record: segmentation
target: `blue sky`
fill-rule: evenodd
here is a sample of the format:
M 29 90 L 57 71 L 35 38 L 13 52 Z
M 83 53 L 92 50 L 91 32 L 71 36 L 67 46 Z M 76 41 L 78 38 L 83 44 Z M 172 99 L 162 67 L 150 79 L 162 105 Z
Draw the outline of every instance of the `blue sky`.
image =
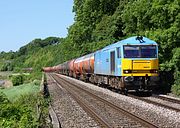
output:
M 31 41 L 36 38 L 41 38 L 43 39 L 50 36 L 62 37 L 66 37 L 67 35 L 67 28 L 74 23 L 74 15 L 72 12 L 73 4 L 73 0 L 1 0 L 0 3 L 0 51 L 6 51 L 6 52 L 11 50 L 16 51 L 22 46 L 23 46 Z

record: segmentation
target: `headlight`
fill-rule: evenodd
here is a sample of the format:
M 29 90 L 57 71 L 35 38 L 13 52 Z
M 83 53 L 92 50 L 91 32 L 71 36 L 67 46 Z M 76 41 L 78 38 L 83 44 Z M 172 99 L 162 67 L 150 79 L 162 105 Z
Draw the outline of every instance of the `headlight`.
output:
M 158 70 L 150 70 L 150 73 L 158 73 Z
M 132 73 L 132 70 L 123 70 L 123 73 L 127 74 L 128 73 Z

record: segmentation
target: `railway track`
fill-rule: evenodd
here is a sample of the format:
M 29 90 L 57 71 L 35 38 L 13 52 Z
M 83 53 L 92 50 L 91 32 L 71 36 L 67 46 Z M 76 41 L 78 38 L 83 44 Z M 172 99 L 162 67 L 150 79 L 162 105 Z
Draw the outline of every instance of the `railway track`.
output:
M 174 103 L 180 104 L 180 100 L 176 99 L 163 96 L 159 95 L 153 95 L 153 97 L 167 101 Z
M 84 109 L 96 120 L 97 120 L 98 123 L 101 124 L 102 127 L 112 127 L 110 123 L 106 120 L 99 116 L 99 114 L 95 114 L 97 113 L 92 109 L 92 106 L 89 107 L 82 99 L 82 97 L 78 96 L 77 95 L 74 90 L 75 90 L 80 93 L 83 92 L 87 94 L 97 100 L 108 106 L 115 111 L 119 113 L 121 113 L 121 115 L 124 115 L 132 120 L 141 124 L 141 126 L 146 127 L 150 127 L 152 128 L 159 127 L 146 120 L 139 117 L 138 116 L 131 113 L 126 110 L 125 110 L 114 104 L 98 96 L 87 90 L 80 87 L 75 83 L 71 83 L 63 78 L 59 78 L 58 76 L 54 75 L 51 76 L 58 82 L 56 83 L 58 83 L 62 86 L 68 90 L 68 92 L 72 94 L 73 97 L 83 108 Z M 72 89 L 73 87 L 73 91 Z
M 66 86 L 65 88 L 64 84 L 60 84 L 62 83 L 56 79 L 58 78 L 55 78 L 55 77 L 51 75 L 54 80 L 61 86 L 67 90 L 76 101 L 88 114 L 90 114 L 93 119 L 95 119 L 98 124 L 100 124 L 101 127 L 110 128 L 111 128 L 111 127 L 107 121 L 100 117 L 97 113 L 93 111 L 93 109 L 84 103 L 82 102 L 82 98 L 78 96 L 73 92 L 75 91 L 71 91 L 73 90 L 67 88 Z
M 128 96 L 139 100 L 143 101 L 147 103 L 153 104 L 158 106 L 166 108 L 177 112 L 180 112 L 180 109 L 178 107 L 174 107 L 171 103 L 174 103 L 179 104 L 180 107 L 180 101 L 178 100 L 173 99 L 160 96 L 156 95 L 154 95 L 150 97 L 146 98 L 147 97 L 141 97 L 130 94 L 128 94 Z M 168 103 L 162 103 L 157 100 L 157 101 L 150 98 L 165 100 L 163 101 L 168 101 Z
M 53 128 L 61 128 L 61 125 L 57 115 L 52 105 L 50 105 L 49 108 L 49 114 L 51 121 L 51 122 L 53 126 Z
M 56 81 L 48 74 L 47 75 L 49 83 L 48 86 L 50 92 L 51 98 L 51 105 L 53 108 L 54 112 L 61 124 L 62 128 L 75 127 L 80 127 L 78 128 L 85 127 L 89 128 L 91 127 L 95 127 L 99 128 L 99 125 L 89 116 L 85 112 L 67 91 L 63 87 L 59 86 L 58 85 Z M 53 128 L 57 128 L 55 127 L 53 126 Z M 52 122 L 53 124 L 53 121 Z

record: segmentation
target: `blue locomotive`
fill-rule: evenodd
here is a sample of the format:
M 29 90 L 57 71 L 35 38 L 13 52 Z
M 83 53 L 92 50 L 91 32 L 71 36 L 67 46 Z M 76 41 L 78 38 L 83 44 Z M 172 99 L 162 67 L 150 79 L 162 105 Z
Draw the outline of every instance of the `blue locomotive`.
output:
M 157 86 L 159 78 L 158 75 L 159 64 L 158 63 L 158 47 L 157 43 L 147 38 L 143 37 L 135 36 L 136 37 L 131 37 L 113 44 L 106 47 L 96 52 L 95 51 L 94 60 L 94 74 L 96 79 L 96 83 L 102 82 L 101 83 L 112 85 L 110 86 L 120 89 L 124 91 L 131 90 L 147 89 L 149 90 L 153 88 L 153 86 Z
M 81 57 L 76 59 L 71 60 L 57 66 L 52 67 L 52 70 L 57 69 L 56 72 L 80 79 L 92 82 L 93 83 L 100 84 L 109 85 L 114 88 L 119 89 L 124 92 L 126 92 L 129 90 L 145 90 L 143 89 L 149 90 L 158 85 L 158 79 L 159 81 L 158 72 L 159 67 L 158 60 L 158 46 L 156 42 L 149 39 L 145 37 L 139 36 L 135 36 L 120 41 L 95 52 Z

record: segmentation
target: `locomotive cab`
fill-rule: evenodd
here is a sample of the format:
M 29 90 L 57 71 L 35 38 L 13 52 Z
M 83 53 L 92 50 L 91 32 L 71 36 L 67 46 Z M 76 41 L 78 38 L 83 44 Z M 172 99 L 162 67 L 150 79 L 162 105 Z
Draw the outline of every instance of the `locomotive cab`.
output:
M 150 44 L 142 44 L 142 43 L 138 45 L 128 45 L 128 44 L 123 46 L 123 50 L 122 67 L 122 76 L 124 80 L 125 84 L 125 88 L 130 89 L 143 90 L 145 89 L 150 90 L 157 86 L 159 80 L 158 73 L 159 64 L 158 63 L 158 49 L 157 45 L 153 44 L 149 45 Z

